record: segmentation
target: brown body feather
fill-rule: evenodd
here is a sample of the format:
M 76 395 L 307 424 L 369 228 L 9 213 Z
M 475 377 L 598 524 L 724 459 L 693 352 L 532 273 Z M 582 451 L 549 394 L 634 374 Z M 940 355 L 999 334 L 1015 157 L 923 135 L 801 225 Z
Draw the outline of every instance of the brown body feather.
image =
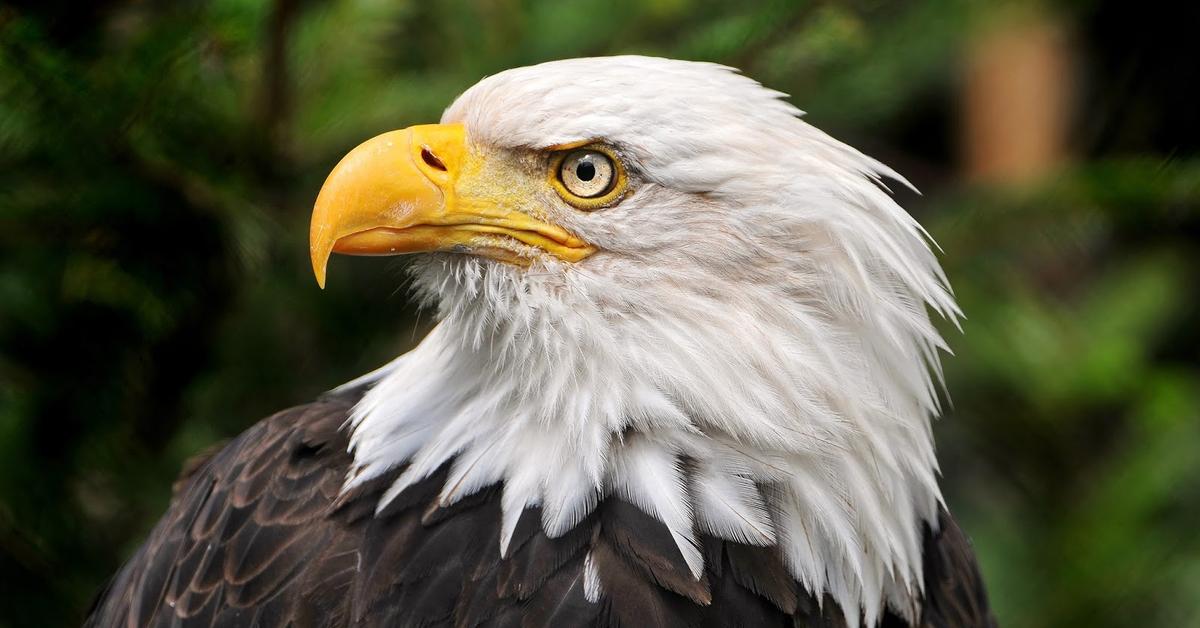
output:
M 343 426 L 356 395 L 342 394 L 279 413 L 259 423 L 187 473 L 169 509 L 145 543 L 102 591 L 85 625 L 98 627 L 305 626 L 427 626 L 543 628 L 599 626 L 723 626 L 843 627 L 842 612 L 828 597 L 821 604 L 794 580 L 774 550 L 703 537 L 707 569 L 699 581 L 693 578 L 666 527 L 634 506 L 609 497 L 571 531 L 556 539 L 543 534 L 537 509 L 527 510 L 518 524 L 507 558 L 499 556 L 499 487 L 490 487 L 447 508 L 437 508 L 437 497 L 445 479 L 445 468 L 403 492 L 377 517 L 374 506 L 395 473 L 373 481 L 344 496 L 339 491 L 351 461 Z M 921 625 L 939 628 L 994 627 L 970 544 L 951 518 L 943 512 L 940 531 L 927 534 L 925 545 L 925 593 Z M 604 593 L 598 604 L 585 597 L 585 559 L 590 551 Z M 887 614 L 882 626 L 908 626 L 900 617 Z

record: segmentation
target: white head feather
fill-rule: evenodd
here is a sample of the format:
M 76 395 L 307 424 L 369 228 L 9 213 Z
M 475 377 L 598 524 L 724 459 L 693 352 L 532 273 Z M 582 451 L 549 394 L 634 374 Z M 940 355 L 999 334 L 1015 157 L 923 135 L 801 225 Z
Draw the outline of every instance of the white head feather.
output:
M 442 497 L 447 504 L 495 482 L 503 482 L 504 550 L 522 509 L 540 504 L 547 533 L 557 536 L 576 524 L 606 494 L 618 494 L 667 524 L 696 574 L 704 567 L 696 532 L 759 545 L 778 545 L 794 575 L 813 592 L 829 592 L 853 623 L 875 624 L 886 605 L 912 618 L 920 601 L 922 525 L 935 523 L 940 500 L 930 421 L 937 411 L 938 350 L 945 347 L 926 309 L 955 320 L 959 313 L 922 228 L 880 187 L 881 176 L 904 181 L 885 166 L 803 122 L 781 95 L 723 66 L 641 57 L 565 60 L 502 72 L 470 88 L 444 113 L 443 122 L 464 122 L 472 144 L 498 150 L 531 149 L 598 138 L 617 148 L 635 180 L 636 192 L 614 207 L 591 213 L 544 207 L 554 220 L 601 250 L 576 265 L 546 260 L 527 270 L 468 256 L 430 255 L 413 263 L 416 290 L 436 305 L 440 323 L 416 349 L 360 381 L 374 382 L 352 417 L 355 468 L 348 487 L 407 463 L 385 500 L 454 459 Z M 695 461 L 687 479 L 678 462 L 681 455 Z

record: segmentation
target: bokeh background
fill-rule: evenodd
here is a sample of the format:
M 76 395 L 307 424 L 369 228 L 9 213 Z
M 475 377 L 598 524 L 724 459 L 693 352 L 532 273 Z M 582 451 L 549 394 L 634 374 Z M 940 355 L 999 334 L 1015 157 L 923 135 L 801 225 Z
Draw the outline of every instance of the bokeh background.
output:
M 936 426 L 948 502 L 974 538 L 1001 624 L 1022 627 L 1200 626 L 1200 42 L 1197 4 L 1111 0 L 988 2 L 953 0 L 744 1 L 380 0 L 108 0 L 0 3 L 0 627 L 78 625 L 92 596 L 160 516 L 182 462 L 263 417 L 377 366 L 412 345 L 429 327 L 405 296 L 400 262 L 339 258 L 325 293 L 317 290 L 307 261 L 306 218 L 321 180 L 344 151 L 378 132 L 435 119 L 453 96 L 483 76 L 510 67 L 569 56 L 639 53 L 723 62 L 791 95 L 810 121 L 896 167 L 923 190 L 901 200 L 934 234 L 967 318 L 946 369 L 953 408 Z

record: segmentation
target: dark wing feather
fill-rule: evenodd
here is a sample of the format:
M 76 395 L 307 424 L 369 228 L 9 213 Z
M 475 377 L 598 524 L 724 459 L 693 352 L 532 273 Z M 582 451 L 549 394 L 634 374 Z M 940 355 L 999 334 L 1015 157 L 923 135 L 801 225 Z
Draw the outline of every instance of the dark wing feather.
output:
M 796 614 L 801 593 L 799 583 L 790 575 L 779 553 L 771 548 L 745 545 L 734 543 L 724 543 L 729 576 L 728 580 L 735 582 L 749 591 L 768 600 L 778 608 L 788 615 Z
M 629 628 L 650 627 L 679 627 L 700 626 L 705 612 L 705 608 L 678 594 L 658 587 L 652 580 L 646 578 L 620 555 L 610 542 L 601 539 L 591 548 L 591 556 L 598 572 L 603 594 L 601 601 L 602 609 L 613 625 Z
M 497 593 L 503 598 L 514 598 L 521 601 L 529 600 L 542 587 L 543 583 L 563 567 L 566 563 L 575 559 L 582 560 L 596 528 L 594 515 L 590 516 L 560 537 L 550 538 L 541 531 L 541 508 L 529 508 L 523 512 L 513 536 L 529 534 L 518 546 L 515 539 L 510 543 L 509 558 L 500 565 L 497 581 Z
M 551 628 L 576 625 L 587 626 L 594 625 L 600 613 L 600 605 L 587 601 L 585 592 L 583 558 L 577 557 L 572 563 L 557 571 L 545 583 L 540 592 L 521 607 L 522 621 L 521 628 Z
M 995 628 L 997 624 L 991 613 L 981 575 L 969 540 L 949 513 L 943 510 L 939 517 L 939 531 L 927 530 L 924 548 L 925 578 L 925 597 L 921 621 L 921 625 L 926 628 Z
M 633 505 L 616 500 L 607 500 L 601 507 L 601 534 L 616 552 L 629 564 L 640 570 L 645 578 L 670 591 L 689 598 L 698 605 L 707 605 L 713 602 L 707 576 L 703 573 L 698 581 L 693 575 L 669 530 L 656 520 Z
M 713 593 L 720 601 L 720 605 L 714 605 L 714 614 L 706 618 L 705 626 L 716 628 L 791 628 L 793 621 L 791 616 L 781 612 L 767 599 L 756 595 L 749 589 L 737 582 L 734 578 L 727 577 L 719 580 Z

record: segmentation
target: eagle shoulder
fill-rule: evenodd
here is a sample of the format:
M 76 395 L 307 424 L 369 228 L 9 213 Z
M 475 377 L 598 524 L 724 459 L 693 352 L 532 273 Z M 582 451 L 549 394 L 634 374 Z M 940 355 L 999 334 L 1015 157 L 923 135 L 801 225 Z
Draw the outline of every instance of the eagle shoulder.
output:
M 358 394 L 346 393 L 287 410 L 263 420 L 185 472 L 169 508 L 143 544 L 100 594 L 85 625 L 94 627 L 303 626 L 518 626 L 525 628 L 568 626 L 762 626 L 845 627 L 842 611 L 828 595 L 819 600 L 798 583 L 775 550 L 698 535 L 705 558 L 703 577 L 695 579 L 669 528 L 637 507 L 610 495 L 564 535 L 552 539 L 543 530 L 541 509 L 531 506 L 521 515 L 505 556 L 499 555 L 501 485 L 493 485 L 445 507 L 439 499 L 452 462 L 404 490 L 377 514 L 375 505 L 403 468 L 341 492 L 351 461 L 344 426 Z M 968 542 L 945 512 L 937 533 L 928 532 L 926 543 L 926 598 L 922 626 L 994 627 Z M 902 619 L 887 612 L 881 626 L 906 626 Z
M 334 525 L 329 517 L 331 504 L 337 496 L 350 460 L 345 436 L 339 430 L 353 401 L 331 397 L 283 411 L 264 419 L 213 453 L 190 460 L 177 483 L 169 508 L 143 544 L 100 593 L 85 626 L 232 625 L 287 625 L 274 620 L 291 617 L 295 622 L 301 609 L 315 605 L 339 612 L 332 596 L 351 582 L 348 576 L 355 541 L 350 527 Z

